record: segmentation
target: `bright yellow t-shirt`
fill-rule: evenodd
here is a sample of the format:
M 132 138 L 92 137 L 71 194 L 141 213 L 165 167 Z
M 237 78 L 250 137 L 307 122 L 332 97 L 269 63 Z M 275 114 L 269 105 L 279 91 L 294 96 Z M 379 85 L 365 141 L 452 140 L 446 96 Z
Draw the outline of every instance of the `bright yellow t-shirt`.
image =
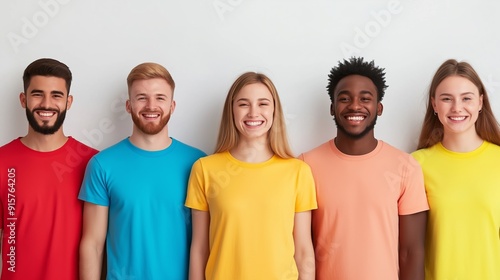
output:
M 467 153 L 458 153 L 447 150 L 439 143 L 430 148 L 417 151 L 412 154 L 420 163 L 423 169 L 426 190 L 430 207 L 426 241 L 426 249 L 425 268 L 427 280 L 442 280 L 446 279 L 461 280 L 500 280 L 500 147 L 485 141 L 478 149 Z
M 187 193 L 186 206 L 193 209 L 210 212 L 209 248 L 210 252 L 205 274 L 207 280 L 217 280 L 221 279 L 236 280 L 299 279 L 294 257 L 294 247 L 293 230 L 295 213 L 311 210 L 317 208 L 314 180 L 309 166 L 298 159 L 282 159 L 275 156 L 263 163 L 246 163 L 235 159 L 228 151 L 202 158 L 193 165 Z

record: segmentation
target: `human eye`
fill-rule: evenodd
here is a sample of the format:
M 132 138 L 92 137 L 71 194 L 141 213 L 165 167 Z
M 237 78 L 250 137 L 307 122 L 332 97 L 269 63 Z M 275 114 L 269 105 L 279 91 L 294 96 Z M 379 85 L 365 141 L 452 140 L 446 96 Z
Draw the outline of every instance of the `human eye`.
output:
M 452 100 L 451 98 L 447 96 L 443 96 L 442 98 L 441 96 L 441 101 L 448 102 Z
M 339 102 L 344 103 L 349 102 L 349 98 L 345 97 L 341 97 L 337 99 Z

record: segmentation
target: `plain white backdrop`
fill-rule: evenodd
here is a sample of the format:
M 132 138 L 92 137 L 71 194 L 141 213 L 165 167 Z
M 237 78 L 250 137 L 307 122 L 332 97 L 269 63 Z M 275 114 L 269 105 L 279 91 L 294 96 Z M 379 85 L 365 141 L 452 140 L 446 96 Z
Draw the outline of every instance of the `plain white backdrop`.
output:
M 132 122 L 124 107 L 127 96 L 126 77 L 131 69 L 139 63 L 150 61 L 162 64 L 170 71 L 176 83 L 175 96 L 177 107 L 169 124 L 169 135 L 212 154 L 216 139 L 224 100 L 231 83 L 245 70 L 266 73 L 276 85 L 286 113 L 289 139 L 296 154 L 306 151 L 335 136 L 336 127 L 329 113 L 329 99 L 325 90 L 328 72 L 339 60 L 353 56 L 362 56 L 386 69 L 388 88 L 383 102 L 384 111 L 375 128 L 376 137 L 410 153 L 415 149 L 426 104 L 426 93 L 435 70 L 445 59 L 454 58 L 470 62 L 486 84 L 495 114 L 500 117 L 500 73 L 499 62 L 500 38 L 497 29 L 500 24 L 500 2 L 491 0 L 470 1 L 432 0 L 308 0 L 190 0 L 178 1 L 144 0 L 86 0 L 20 0 L 0 2 L 0 94 L 2 98 L 0 114 L 0 146 L 27 132 L 26 116 L 17 99 L 22 89 L 22 73 L 28 64 L 41 57 L 51 57 L 66 63 L 74 73 L 71 93 L 74 97 L 73 107 L 69 110 L 64 127 L 65 133 L 98 149 L 103 149 L 130 135 Z

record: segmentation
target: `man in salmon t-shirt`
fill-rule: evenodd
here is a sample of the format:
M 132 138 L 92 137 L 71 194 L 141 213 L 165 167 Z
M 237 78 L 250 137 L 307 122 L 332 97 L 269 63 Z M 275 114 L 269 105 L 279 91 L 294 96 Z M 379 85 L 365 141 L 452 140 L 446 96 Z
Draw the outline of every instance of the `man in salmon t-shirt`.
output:
M 340 63 L 330 71 L 328 93 L 331 100 L 331 114 L 334 118 L 337 128 L 337 137 L 300 156 L 312 168 L 317 190 L 318 209 L 312 212 L 313 243 L 315 248 L 317 280 L 391 280 L 424 279 L 424 268 L 423 264 L 425 231 L 428 206 L 425 193 L 421 168 L 411 156 L 374 137 L 374 128 L 377 117 L 382 114 L 383 108 L 381 101 L 387 88 L 384 70 L 374 65 L 374 61 L 366 62 L 361 58 L 351 58 Z
M 21 105 L 25 110 L 29 125 L 27 135 L 13 140 L 0 148 L 0 213 L 2 237 L 2 280 L 25 280 L 29 279 L 48 280 L 78 280 L 78 249 L 81 236 L 83 203 L 77 199 L 87 162 L 97 151 L 64 134 L 62 126 L 67 112 L 72 105 L 73 97 L 69 95 L 72 76 L 70 70 L 65 64 L 53 59 L 44 58 L 35 61 L 26 68 L 23 75 L 24 91 L 19 96 Z

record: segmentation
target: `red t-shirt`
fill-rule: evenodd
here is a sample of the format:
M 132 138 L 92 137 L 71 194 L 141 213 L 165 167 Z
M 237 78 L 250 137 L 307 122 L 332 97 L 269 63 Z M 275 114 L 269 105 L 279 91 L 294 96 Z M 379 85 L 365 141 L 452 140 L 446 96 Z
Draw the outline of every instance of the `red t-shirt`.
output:
M 26 147 L 18 138 L 0 148 L 0 208 L 2 237 L 2 280 L 55 279 L 78 279 L 78 249 L 81 236 L 82 218 L 82 203 L 77 197 L 88 161 L 97 151 L 69 137 L 67 142 L 59 149 L 49 152 L 39 152 Z

